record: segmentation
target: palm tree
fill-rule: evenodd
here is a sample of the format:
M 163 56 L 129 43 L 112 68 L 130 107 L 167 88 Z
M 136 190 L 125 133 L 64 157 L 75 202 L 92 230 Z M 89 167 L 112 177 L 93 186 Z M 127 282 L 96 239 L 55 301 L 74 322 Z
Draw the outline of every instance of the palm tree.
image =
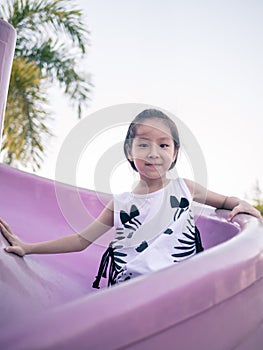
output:
M 48 106 L 48 96 L 47 91 L 49 86 L 56 83 L 70 99 L 80 118 L 83 107 L 88 103 L 92 85 L 88 75 L 78 72 L 76 68 L 80 60 L 85 56 L 89 33 L 84 22 L 84 17 L 82 11 L 78 9 L 72 0 L 7 0 L 0 8 L 0 17 L 14 26 L 17 31 L 17 40 L 7 101 L 2 148 L 4 162 L 10 165 L 16 165 L 31 166 L 33 170 L 40 168 L 44 155 L 44 147 L 47 141 L 52 134 L 48 126 L 51 116 Z

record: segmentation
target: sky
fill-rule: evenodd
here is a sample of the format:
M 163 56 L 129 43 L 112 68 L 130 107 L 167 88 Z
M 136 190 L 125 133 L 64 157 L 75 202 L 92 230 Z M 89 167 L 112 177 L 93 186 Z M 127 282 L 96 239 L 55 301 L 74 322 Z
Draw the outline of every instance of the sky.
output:
M 170 112 L 184 123 L 197 140 L 205 160 L 207 175 L 207 185 L 209 189 L 220 193 L 244 198 L 251 197 L 254 184 L 258 181 L 263 189 L 263 164 L 261 155 L 263 124 L 262 112 L 263 64 L 263 2 L 259 0 L 187 0 L 183 1 L 171 0 L 95 0 L 74 1 L 85 13 L 90 34 L 90 43 L 87 58 L 80 68 L 91 74 L 94 86 L 87 114 L 99 113 L 101 109 L 121 104 L 134 103 L 155 106 Z M 54 179 L 58 155 L 71 130 L 79 126 L 76 113 L 57 89 L 50 89 L 50 95 L 54 112 L 53 133 L 57 136 L 50 142 L 46 160 L 37 174 Z M 89 143 L 79 160 L 76 171 L 77 186 L 93 188 L 95 168 L 108 147 L 122 141 L 125 134 L 125 128 L 115 129 L 115 133 L 110 134 L 110 130 L 95 137 L 93 146 Z M 121 161 L 112 174 L 111 191 L 124 189 L 123 180 L 131 184 L 134 180 L 134 175 Z M 192 177 L 191 164 L 182 155 L 182 165 L 179 176 Z

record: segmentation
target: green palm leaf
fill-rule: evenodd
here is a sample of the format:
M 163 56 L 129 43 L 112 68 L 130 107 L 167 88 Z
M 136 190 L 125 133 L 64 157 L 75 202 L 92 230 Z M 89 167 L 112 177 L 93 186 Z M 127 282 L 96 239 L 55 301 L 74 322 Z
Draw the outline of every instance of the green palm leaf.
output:
M 7 0 L 0 8 L 0 17 L 12 24 L 17 29 L 17 40 L 7 103 L 4 128 L 2 150 L 5 163 L 16 166 L 21 165 L 30 167 L 34 170 L 40 167 L 45 154 L 45 147 L 52 133 L 49 126 L 51 112 L 48 107 L 48 96 L 46 92 L 51 83 L 58 82 L 64 94 L 68 97 L 76 111 L 79 118 L 84 107 L 87 107 L 92 86 L 90 76 L 77 70 L 80 60 L 85 57 L 89 32 L 86 27 L 82 11 L 76 8 L 74 1 L 68 0 Z

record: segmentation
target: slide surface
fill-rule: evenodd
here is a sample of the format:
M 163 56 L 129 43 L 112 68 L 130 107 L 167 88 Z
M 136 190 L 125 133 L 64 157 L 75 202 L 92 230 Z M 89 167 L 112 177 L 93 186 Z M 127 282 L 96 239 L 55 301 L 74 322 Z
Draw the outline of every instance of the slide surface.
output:
M 205 251 L 186 261 L 148 276 L 143 276 L 111 288 L 102 288 L 98 290 L 92 288 L 92 283 L 96 275 L 101 256 L 112 236 L 111 231 L 83 252 L 57 255 L 33 255 L 22 258 L 7 253 L 2 249 L 8 244 L 4 238 L 0 237 L 1 286 L 0 313 L 0 345 L 10 349 L 56 349 L 60 346 L 64 349 L 100 349 L 104 348 L 159 349 L 162 342 L 173 347 L 174 339 L 184 349 L 196 349 L 196 342 L 200 342 L 200 349 L 208 348 L 215 340 L 214 349 L 231 349 L 235 346 L 241 346 L 246 341 L 259 342 L 254 349 L 260 349 L 263 339 L 260 330 L 263 319 L 263 235 L 262 224 L 255 218 L 245 215 L 238 215 L 232 224 L 226 221 L 227 212 L 209 210 L 197 217 L 197 223 L 201 233 Z M 0 165 L 0 215 L 5 218 L 20 237 L 30 242 L 50 239 L 75 232 L 73 226 L 61 210 L 61 202 L 62 198 L 74 207 L 74 201 L 77 193 L 87 211 L 86 223 L 80 216 L 80 224 L 84 227 L 98 214 L 111 197 L 106 194 L 99 194 L 90 190 L 79 189 L 19 171 L 4 165 Z M 224 327 L 224 337 L 219 338 L 220 327 Z M 72 220 L 78 221 L 77 212 Z M 191 328 L 191 337 L 187 336 Z

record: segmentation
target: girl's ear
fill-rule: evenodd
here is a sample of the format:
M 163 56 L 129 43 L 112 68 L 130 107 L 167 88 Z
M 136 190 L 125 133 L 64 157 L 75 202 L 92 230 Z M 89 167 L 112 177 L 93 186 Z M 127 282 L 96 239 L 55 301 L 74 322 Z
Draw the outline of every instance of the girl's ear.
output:
M 132 156 L 130 147 L 126 144 L 125 147 L 127 154 L 128 159 L 131 161 L 133 161 L 133 157 Z
M 177 159 L 179 150 L 177 147 L 174 152 L 174 161 Z

